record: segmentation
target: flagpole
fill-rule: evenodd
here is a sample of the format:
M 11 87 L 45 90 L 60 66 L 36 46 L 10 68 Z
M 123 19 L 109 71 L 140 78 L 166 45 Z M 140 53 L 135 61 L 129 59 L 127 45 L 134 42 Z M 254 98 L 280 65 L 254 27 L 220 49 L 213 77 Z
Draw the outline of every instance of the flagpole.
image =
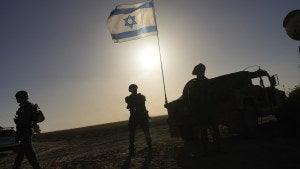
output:
M 165 98 L 165 104 L 167 104 L 168 103 L 166 91 L 165 82 L 163 67 L 162 60 L 161 52 L 160 43 L 158 31 L 158 24 L 157 24 L 155 11 L 154 4 L 154 0 L 151 0 L 153 4 L 153 8 L 154 18 L 157 29 L 157 42 L 159 50 L 160 62 L 161 71 L 163 83 L 164 94 Z

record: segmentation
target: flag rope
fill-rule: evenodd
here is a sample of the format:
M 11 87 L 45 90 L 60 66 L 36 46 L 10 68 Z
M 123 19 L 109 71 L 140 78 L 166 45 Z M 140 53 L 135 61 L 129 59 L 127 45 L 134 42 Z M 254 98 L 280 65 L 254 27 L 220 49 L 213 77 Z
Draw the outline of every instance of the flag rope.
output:
M 166 91 L 165 82 L 164 73 L 162 61 L 161 51 L 159 37 L 158 29 L 158 25 L 156 20 L 156 16 L 154 4 L 154 0 L 151 0 L 153 4 L 154 22 L 155 21 L 157 29 L 157 42 L 159 50 L 160 62 L 161 71 L 163 84 L 164 94 L 165 100 L 165 104 L 167 104 L 168 103 Z

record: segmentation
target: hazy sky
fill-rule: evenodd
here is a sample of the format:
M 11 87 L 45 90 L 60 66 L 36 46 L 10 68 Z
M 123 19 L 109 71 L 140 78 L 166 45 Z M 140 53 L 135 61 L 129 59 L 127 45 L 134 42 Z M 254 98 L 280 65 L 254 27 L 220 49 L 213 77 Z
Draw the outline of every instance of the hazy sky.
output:
M 136 0 L 63 0 L 33 1 L 1 0 L 0 5 L 0 85 L 0 126 L 14 126 L 13 118 L 18 106 L 13 95 L 19 90 L 27 90 L 30 94 L 30 100 L 34 103 L 38 103 L 45 114 L 47 120 L 41 124 L 42 131 L 51 131 L 124 120 L 128 119 L 129 113 L 123 98 L 128 94 L 128 84 L 135 83 L 139 86 L 138 90 L 146 96 L 147 100 L 146 105 L 151 116 L 167 114 L 164 104 L 164 96 L 156 36 L 118 44 L 114 44 L 106 27 L 106 19 L 117 4 L 126 3 L 141 2 Z M 300 83 L 300 60 L 297 50 L 300 43 L 289 39 L 282 25 L 283 18 L 292 10 L 300 8 L 300 0 L 208 0 L 175 1 L 171 0 L 156 0 L 155 5 L 168 100 L 171 101 L 179 97 L 186 82 L 193 77 L 191 73 L 194 66 L 202 61 L 207 67 L 206 76 L 210 78 L 229 73 L 240 71 L 249 66 L 257 65 L 273 74 L 278 74 L 281 82 L 280 87 L 291 88 Z

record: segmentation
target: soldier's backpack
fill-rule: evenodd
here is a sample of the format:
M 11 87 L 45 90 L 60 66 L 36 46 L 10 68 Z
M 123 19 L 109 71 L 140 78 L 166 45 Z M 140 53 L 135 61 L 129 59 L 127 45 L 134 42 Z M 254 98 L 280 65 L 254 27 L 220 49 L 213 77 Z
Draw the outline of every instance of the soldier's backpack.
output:
M 39 108 L 37 104 L 34 105 L 36 110 L 34 116 L 33 117 L 33 121 L 37 123 L 43 122 L 45 119 L 45 117 L 43 113 L 40 108 Z

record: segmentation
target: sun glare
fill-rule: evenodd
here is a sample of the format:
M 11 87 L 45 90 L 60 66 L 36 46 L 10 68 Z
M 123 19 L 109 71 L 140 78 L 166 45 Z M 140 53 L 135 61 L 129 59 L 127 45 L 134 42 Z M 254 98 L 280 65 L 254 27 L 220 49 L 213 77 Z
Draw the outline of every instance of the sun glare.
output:
M 158 48 L 156 46 L 152 45 L 148 45 L 142 48 L 141 49 L 137 57 L 138 57 L 138 64 L 143 68 L 148 69 L 157 68 L 159 65 L 159 55 Z

